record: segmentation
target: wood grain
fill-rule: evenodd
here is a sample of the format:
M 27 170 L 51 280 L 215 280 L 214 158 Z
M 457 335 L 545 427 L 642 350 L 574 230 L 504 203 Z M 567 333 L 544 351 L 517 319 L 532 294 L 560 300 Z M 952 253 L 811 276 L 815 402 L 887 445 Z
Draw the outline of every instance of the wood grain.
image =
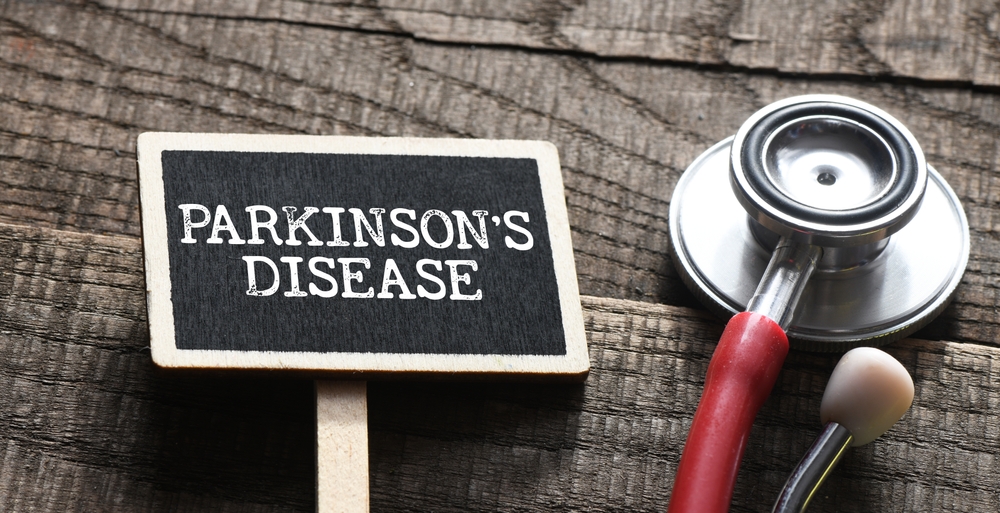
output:
M 13 511 L 310 511 L 314 506 L 314 425 L 312 382 L 287 378 L 155 374 L 148 352 L 140 248 L 137 239 L 0 225 L 0 261 L 7 270 L 0 285 L 0 379 L 5 393 L 1 409 L 0 508 Z M 592 368 L 584 385 L 384 382 L 369 384 L 371 499 L 374 511 L 662 511 L 668 498 L 673 474 L 721 323 L 692 309 L 586 296 L 584 304 Z M 991 413 L 1000 405 L 999 349 L 973 344 L 908 340 L 888 348 L 915 377 L 917 398 L 913 409 L 881 440 L 853 451 L 826 487 L 814 511 L 869 511 L 873 503 L 891 505 L 899 511 L 994 511 L 1000 504 L 991 484 L 1000 478 L 998 430 Z M 733 511 L 760 511 L 775 497 L 788 472 L 819 430 L 818 409 L 822 390 L 837 356 L 793 352 L 754 428 L 736 492 Z
M 666 214 L 674 182 L 690 161 L 713 143 L 731 134 L 750 113 L 774 100 L 811 91 L 854 96 L 890 111 L 914 131 L 933 165 L 949 180 L 966 207 L 974 233 L 970 270 L 954 304 L 922 337 L 995 344 L 998 298 L 990 284 L 997 280 L 995 224 L 999 194 L 994 172 L 999 105 L 993 94 L 958 88 L 780 77 L 763 74 L 716 71 L 512 49 L 441 45 L 390 34 L 334 30 L 324 26 L 263 20 L 111 10 L 89 5 L 43 5 L 11 1 L 0 10 L 0 156 L 6 164 L 0 170 L 0 220 L 93 233 L 139 235 L 133 141 L 144 130 L 430 136 L 535 139 L 551 140 L 560 150 L 581 293 L 694 307 L 698 305 L 680 283 L 669 259 Z
M 707 316 L 678 279 L 667 253 L 667 209 L 676 179 L 694 157 L 735 130 L 751 112 L 779 98 L 810 92 L 846 94 L 884 108 L 913 130 L 931 162 L 957 190 L 972 224 L 972 260 L 951 308 L 914 339 L 891 346 L 918 383 L 915 407 L 885 438 L 850 454 L 812 509 L 821 511 L 997 511 L 998 506 L 997 339 L 1000 334 L 1000 184 L 998 180 L 997 9 L 990 1 L 827 2 L 812 8 L 788 1 L 470 2 L 172 2 L 161 0 L 56 3 L 7 0 L 0 7 L 0 326 L 0 511 L 313 511 L 315 423 L 312 383 L 288 377 L 162 375 L 154 372 L 148 353 L 135 158 L 135 137 L 147 130 L 544 139 L 559 147 L 581 292 L 584 298 L 593 370 L 584 385 L 384 382 L 369 385 L 372 508 L 376 511 L 663 511 L 680 448 L 721 323 Z M 817 432 L 819 395 L 836 356 L 794 353 L 752 436 L 733 511 L 765 511 L 792 466 Z
M 421 40 L 462 44 L 510 46 L 603 57 L 644 59 L 796 74 L 826 74 L 912 78 L 930 82 L 957 82 L 994 87 L 1000 84 L 1000 46 L 997 41 L 1000 18 L 995 0 L 976 0 L 920 2 L 916 0 L 801 2 L 785 0 L 645 0 L 633 2 L 610 0 L 479 2 L 457 2 L 446 0 L 355 2 L 317 2 L 302 0 L 271 0 L 249 3 L 230 0 L 181 4 L 142 0 L 103 0 L 101 5 L 113 11 L 157 12 L 232 19 L 270 21 L 404 35 Z

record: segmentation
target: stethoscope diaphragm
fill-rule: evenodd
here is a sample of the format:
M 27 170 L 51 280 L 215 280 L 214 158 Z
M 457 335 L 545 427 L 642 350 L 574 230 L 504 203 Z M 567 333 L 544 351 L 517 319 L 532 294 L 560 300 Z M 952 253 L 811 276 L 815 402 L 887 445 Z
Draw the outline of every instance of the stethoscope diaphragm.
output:
M 939 173 L 926 164 L 922 151 L 910 132 L 887 113 L 862 102 L 837 96 L 811 95 L 787 99 L 769 106 L 750 117 L 735 136 L 720 142 L 698 157 L 682 175 L 671 200 L 669 220 L 672 256 L 685 283 L 717 314 L 728 317 L 747 308 L 780 237 L 821 247 L 823 255 L 805 287 L 787 333 L 794 348 L 843 351 L 859 345 L 881 344 L 906 336 L 929 322 L 947 305 L 964 272 L 969 252 L 969 226 L 958 199 Z

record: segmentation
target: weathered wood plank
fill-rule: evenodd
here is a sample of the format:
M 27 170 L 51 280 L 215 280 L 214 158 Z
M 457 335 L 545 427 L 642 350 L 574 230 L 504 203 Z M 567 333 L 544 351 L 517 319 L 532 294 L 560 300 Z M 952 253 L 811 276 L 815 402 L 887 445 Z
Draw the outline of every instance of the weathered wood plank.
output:
M 682 170 L 700 152 L 732 132 L 757 108 L 782 97 L 810 92 L 840 93 L 870 101 L 900 117 L 918 136 L 931 162 L 949 179 L 967 208 L 974 233 L 971 269 L 953 307 L 922 336 L 993 344 L 997 338 L 997 240 L 995 233 L 1000 189 L 996 176 L 998 100 L 994 95 L 955 88 L 873 84 L 691 69 L 651 63 L 598 60 L 577 56 L 432 44 L 390 34 L 346 31 L 299 23 L 108 10 L 87 5 L 43 5 L 13 2 L 0 6 L 0 216 L 2 221 L 93 233 L 139 235 L 134 158 L 134 138 L 143 130 L 481 137 L 551 140 L 560 148 L 582 293 L 695 307 L 694 299 L 680 284 L 667 253 L 667 211 L 673 186 Z
M 964 202 L 973 230 L 973 259 L 952 307 L 919 336 L 959 342 L 902 341 L 889 348 L 916 377 L 915 407 L 887 437 L 848 456 L 811 511 L 1000 511 L 997 408 L 1000 404 L 997 363 L 1000 185 L 997 180 L 997 9 L 986 0 L 796 3 L 782 0 L 670 2 L 380 2 L 107 0 L 82 3 L 0 2 L 0 224 L 0 317 L 0 511 L 313 511 L 315 426 L 312 383 L 288 377 L 165 375 L 152 369 L 147 345 L 134 156 L 134 139 L 142 130 L 534 138 L 553 141 L 561 152 L 582 293 L 618 299 L 584 298 L 594 371 L 583 385 L 528 384 L 374 383 L 370 386 L 372 505 L 384 511 L 662 511 L 712 347 L 722 324 L 701 312 L 675 275 L 667 253 L 666 213 L 674 184 L 687 163 L 714 142 L 732 133 L 751 112 L 775 99 L 811 91 L 852 95 L 887 109 L 910 127 Z M 793 353 L 754 430 L 732 510 L 766 511 L 785 476 L 818 430 L 818 399 L 836 356 Z
M 607 57 L 626 57 L 779 71 L 783 73 L 834 74 L 901 77 L 992 86 L 1000 85 L 1000 54 L 997 43 L 998 16 L 995 1 L 977 0 L 920 2 L 916 0 L 804 2 L 784 0 L 722 1 L 700 0 L 639 1 L 591 0 L 567 3 L 554 1 L 475 2 L 387 0 L 369 4 L 283 0 L 256 2 L 225 1 L 180 3 L 145 0 L 106 0 L 101 3 L 111 10 L 157 12 L 225 18 L 273 21 L 400 34 L 430 41 L 486 45 L 506 45 L 537 49 L 565 51 Z
M 311 383 L 278 379 L 272 383 L 236 378 L 162 378 L 154 373 L 148 350 L 141 254 L 138 240 L 4 227 L 0 236 L 3 301 L 0 320 L 0 385 L 4 392 L 0 408 L 0 467 L 0 509 L 11 511 L 134 511 L 138 510 L 301 511 L 312 504 L 314 463 L 306 458 L 312 454 L 315 432 Z M 271 415 L 286 417 L 280 424 L 267 419 Z M 271 460 L 266 466 L 257 462 L 262 457 Z
M 312 383 L 288 378 L 172 375 L 154 373 L 147 347 L 139 240 L 0 224 L 0 390 L 0 509 L 15 511 L 311 511 L 314 506 L 314 432 Z M 582 385 L 372 382 L 369 395 L 372 504 L 376 511 L 663 511 L 670 492 L 671 478 L 721 323 L 692 309 L 592 297 L 584 300 L 593 371 Z M 888 348 L 916 378 L 915 406 L 885 438 L 850 453 L 810 511 L 870 511 L 874 503 L 895 511 L 995 511 L 1000 505 L 993 483 L 1000 479 L 1000 431 L 991 415 L 1000 405 L 1000 349 L 971 344 L 906 340 Z M 732 511 L 761 511 L 769 505 L 788 472 L 819 430 L 817 415 L 821 391 L 837 356 L 792 352 L 772 398 L 765 405 L 752 434 Z

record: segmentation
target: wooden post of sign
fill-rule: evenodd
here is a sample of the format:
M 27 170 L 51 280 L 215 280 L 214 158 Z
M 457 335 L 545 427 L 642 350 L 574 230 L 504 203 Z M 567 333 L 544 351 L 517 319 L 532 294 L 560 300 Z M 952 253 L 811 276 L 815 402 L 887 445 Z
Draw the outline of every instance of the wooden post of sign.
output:
M 369 487 L 367 417 L 367 387 L 365 381 L 316 381 L 317 457 L 317 513 L 367 513 L 369 509 Z

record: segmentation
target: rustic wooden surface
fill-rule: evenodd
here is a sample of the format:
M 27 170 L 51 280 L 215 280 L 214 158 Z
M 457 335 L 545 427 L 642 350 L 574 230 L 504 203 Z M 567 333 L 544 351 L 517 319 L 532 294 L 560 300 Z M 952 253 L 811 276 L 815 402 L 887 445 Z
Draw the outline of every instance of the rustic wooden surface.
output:
M 809 511 L 1000 511 L 1000 343 L 1000 176 L 997 172 L 1000 107 L 1000 8 L 988 1 L 831 1 L 810 8 L 789 0 L 463 2 L 106 0 L 72 2 L 0 1 L 0 511 L 210 511 L 243 512 L 311 511 L 315 508 L 313 383 L 292 377 L 161 374 L 151 366 L 145 320 L 135 157 L 135 136 L 148 130 L 549 139 L 560 151 L 593 367 L 584 385 L 372 382 L 369 387 L 372 510 L 377 511 L 663 511 L 709 356 L 722 326 L 683 289 L 667 253 L 667 210 L 674 183 L 687 164 L 709 145 L 731 134 L 750 113 L 776 99 L 808 92 L 842 93 L 876 104 L 900 118 L 919 138 L 930 162 L 949 180 L 966 207 L 972 229 L 972 260 L 951 308 L 914 338 L 888 347 L 916 378 L 916 406 L 884 438 L 850 453 Z M 733 512 L 767 511 L 788 472 L 818 431 L 818 399 L 837 356 L 794 352 L 755 425 L 734 498 Z

